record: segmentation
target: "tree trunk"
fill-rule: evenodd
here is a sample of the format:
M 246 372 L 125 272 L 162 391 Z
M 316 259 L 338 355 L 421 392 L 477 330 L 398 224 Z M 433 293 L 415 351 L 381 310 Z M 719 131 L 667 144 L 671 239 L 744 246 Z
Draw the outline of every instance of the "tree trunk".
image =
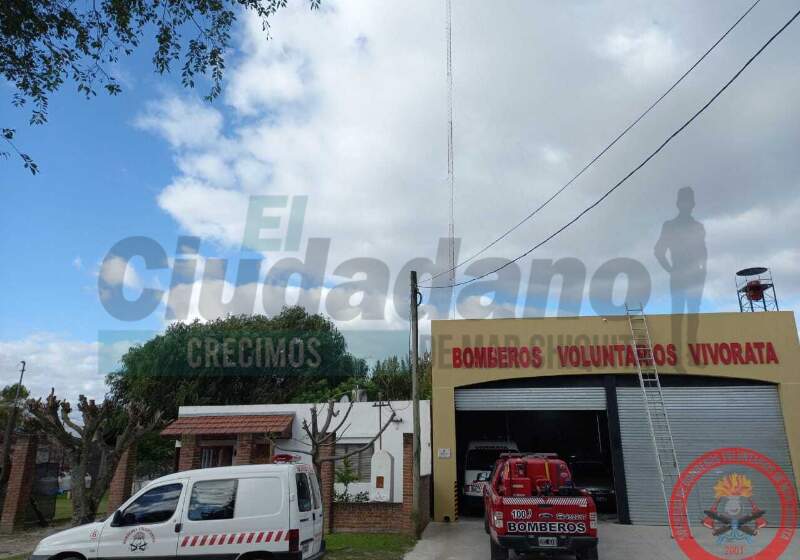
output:
M 70 461 L 70 467 L 72 482 L 72 513 L 71 524 L 75 526 L 93 522 L 96 517 L 98 504 L 98 500 L 93 499 L 91 489 L 86 488 L 86 476 L 88 472 L 88 449 L 83 453 L 75 453 L 69 455 Z
M 319 457 L 319 451 L 315 450 L 312 454 L 312 461 L 320 490 L 323 488 L 321 475 L 322 473 L 322 463 Z
M 94 520 L 94 511 L 92 511 L 88 500 L 88 490 L 85 486 L 85 481 L 86 469 L 79 464 L 77 465 L 73 464 L 71 469 L 72 487 L 71 493 L 72 511 L 72 517 L 71 521 L 73 526 L 81 525 L 90 522 Z

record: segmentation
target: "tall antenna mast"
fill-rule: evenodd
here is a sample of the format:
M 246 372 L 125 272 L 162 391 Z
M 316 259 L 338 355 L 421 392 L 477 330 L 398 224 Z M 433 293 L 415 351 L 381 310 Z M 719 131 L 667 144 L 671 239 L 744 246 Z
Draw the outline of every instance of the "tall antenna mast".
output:
M 455 283 L 455 244 L 454 221 L 454 157 L 453 134 L 453 85 L 452 62 L 452 7 L 451 0 L 446 0 L 446 31 L 447 41 L 446 54 L 447 76 L 448 116 L 448 180 L 450 200 L 449 205 L 449 220 L 448 237 L 449 259 L 449 279 L 451 285 Z M 455 306 L 451 298 L 451 318 L 455 319 Z

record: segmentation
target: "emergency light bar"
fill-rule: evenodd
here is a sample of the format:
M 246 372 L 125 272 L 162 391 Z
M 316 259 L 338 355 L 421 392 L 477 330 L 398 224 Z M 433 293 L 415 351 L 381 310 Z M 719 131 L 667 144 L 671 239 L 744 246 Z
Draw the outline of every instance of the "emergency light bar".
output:
M 298 455 L 288 454 L 274 454 L 271 461 L 275 464 L 295 463 L 300 461 L 300 457 Z

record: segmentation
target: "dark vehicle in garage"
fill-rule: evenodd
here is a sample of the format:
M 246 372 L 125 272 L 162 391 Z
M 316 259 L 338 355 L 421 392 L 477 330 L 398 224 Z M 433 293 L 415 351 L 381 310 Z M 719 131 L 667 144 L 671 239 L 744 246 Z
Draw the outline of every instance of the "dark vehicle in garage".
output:
M 605 513 L 611 513 L 616 512 L 616 495 L 613 476 L 609 467 L 603 461 L 595 459 L 572 459 L 569 464 L 575 485 L 588 491 L 594 500 L 598 510 Z

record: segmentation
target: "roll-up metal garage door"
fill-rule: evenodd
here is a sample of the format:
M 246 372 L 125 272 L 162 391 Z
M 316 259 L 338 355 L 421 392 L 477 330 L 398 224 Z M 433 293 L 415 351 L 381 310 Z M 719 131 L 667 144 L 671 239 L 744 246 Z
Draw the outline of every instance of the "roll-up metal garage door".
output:
M 752 449 L 764 454 L 779 465 L 791 477 L 793 473 L 777 386 L 733 386 L 729 387 L 664 387 L 663 392 L 679 462 L 682 468 L 704 453 L 723 447 L 743 447 Z M 660 484 L 641 388 L 617 388 L 626 482 L 631 521 L 635 524 L 667 524 L 667 517 Z M 713 505 L 715 497 L 712 484 L 735 467 L 703 478 L 689 500 L 689 516 L 693 523 L 700 523 L 704 516 L 703 511 Z M 754 477 L 753 497 L 761 509 L 779 516 L 780 506 L 775 492 L 766 480 Z
M 606 410 L 606 396 L 604 387 L 560 387 L 556 388 L 497 388 L 475 389 L 455 389 L 455 404 L 456 410 L 469 411 L 504 411 L 537 410 Z

